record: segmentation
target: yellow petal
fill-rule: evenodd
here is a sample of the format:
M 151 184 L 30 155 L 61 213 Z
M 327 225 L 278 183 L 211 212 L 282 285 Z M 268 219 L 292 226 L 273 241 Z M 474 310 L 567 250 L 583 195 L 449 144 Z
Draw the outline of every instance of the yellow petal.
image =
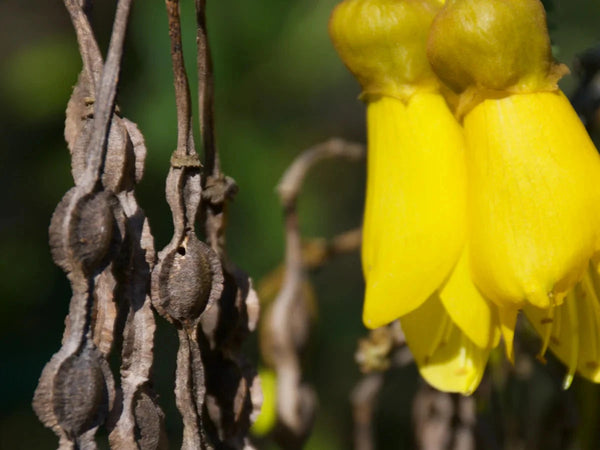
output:
M 481 349 L 470 340 L 452 321 L 437 296 L 433 296 L 416 310 L 400 319 L 407 343 L 415 359 L 420 373 L 426 381 L 437 389 L 448 392 L 457 392 L 465 394 L 470 394 L 477 388 L 483 375 L 490 351 L 489 349 Z
M 439 295 L 441 302 L 453 321 L 471 341 L 481 348 L 491 348 L 498 344 L 500 333 L 497 306 L 485 299 L 473 284 L 468 264 L 468 251 L 463 251 L 458 263 Z
M 562 93 L 545 92 L 510 96 L 500 99 L 484 100 L 465 117 L 464 126 L 467 143 L 467 163 L 469 174 L 469 206 L 471 267 L 475 283 L 484 295 L 500 305 L 517 307 L 527 301 L 540 308 L 547 308 L 553 303 L 559 304 L 564 296 L 581 277 L 596 247 L 600 225 L 599 215 L 600 193 L 600 157 L 576 114 Z
M 596 383 L 600 383 L 600 305 L 599 290 L 600 286 L 597 272 L 590 269 L 576 290 L 579 332 L 580 336 L 580 342 L 578 368 L 578 372 L 585 377 Z
M 600 279 L 595 264 L 590 264 L 588 270 L 579 284 L 571 291 L 562 305 L 556 307 L 551 321 L 547 317 L 547 312 L 530 306 L 525 309 L 526 316 L 536 331 L 543 337 L 548 336 L 549 349 L 570 369 L 564 384 L 569 385 L 575 368 L 579 374 L 596 383 L 600 383 Z
M 260 379 L 263 400 L 260 413 L 256 420 L 253 424 L 251 428 L 252 433 L 256 436 L 261 436 L 265 435 L 272 430 L 275 425 L 277 419 L 276 402 L 276 376 L 273 370 L 260 367 L 258 375 Z
M 514 364 L 514 348 L 513 346 L 515 330 L 518 312 L 519 309 L 507 307 L 498 307 L 498 314 L 500 325 L 500 329 L 504 342 L 507 359 Z
M 462 131 L 439 94 L 417 93 L 406 104 L 393 98 L 383 97 L 368 104 L 368 135 L 369 143 L 367 195 L 363 234 L 363 268 L 367 284 L 363 320 L 368 328 L 377 328 L 415 309 L 431 295 L 443 282 L 456 262 L 463 244 L 466 218 L 466 180 Z
M 572 290 L 561 305 L 554 308 L 552 312 L 529 305 L 524 306 L 525 314 L 532 326 L 542 338 L 542 348 L 539 357 L 544 362 L 543 355 L 547 346 L 569 369 L 564 382 L 565 389 L 570 385 L 574 374 L 579 364 L 582 349 L 579 323 L 581 298 L 575 295 L 575 290 Z M 584 336 L 588 334 L 584 332 Z

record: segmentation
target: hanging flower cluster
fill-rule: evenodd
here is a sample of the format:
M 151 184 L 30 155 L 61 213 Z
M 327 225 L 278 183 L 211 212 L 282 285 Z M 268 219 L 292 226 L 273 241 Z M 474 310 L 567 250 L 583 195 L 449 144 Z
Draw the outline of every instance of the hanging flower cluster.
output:
M 437 0 L 345 0 L 335 8 L 330 23 L 330 35 L 344 63 L 360 82 L 367 107 L 368 154 L 367 195 L 364 219 L 362 258 L 366 287 L 363 321 L 371 329 L 399 319 L 422 376 L 437 389 L 470 394 L 480 383 L 490 351 L 504 338 L 507 354 L 512 360 L 512 343 L 518 310 L 523 310 L 544 341 L 541 355 L 548 347 L 568 366 L 567 387 L 575 372 L 600 383 L 600 276 L 595 255 L 600 249 L 600 157 L 573 109 L 556 84 L 567 68 L 552 61 L 544 8 L 538 0 L 449 0 L 446 5 Z

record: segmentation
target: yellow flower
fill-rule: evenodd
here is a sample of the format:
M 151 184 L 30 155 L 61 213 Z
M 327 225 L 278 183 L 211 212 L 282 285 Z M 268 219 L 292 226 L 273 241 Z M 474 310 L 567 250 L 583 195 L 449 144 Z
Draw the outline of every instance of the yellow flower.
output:
M 364 323 L 370 328 L 382 326 L 417 308 L 445 281 L 456 262 L 464 244 L 466 221 L 466 177 L 464 159 L 464 143 L 460 128 L 452 116 L 441 95 L 427 92 L 415 94 L 406 102 L 386 96 L 367 102 L 368 151 L 367 197 L 364 220 L 362 256 L 364 272 L 367 283 L 363 316 Z
M 598 250 L 598 233 L 600 229 L 600 159 L 582 124 L 566 98 L 559 92 L 538 92 L 482 101 L 465 118 L 464 125 L 468 148 L 469 180 L 473 188 L 470 192 L 470 234 L 472 271 L 476 283 L 483 293 L 499 304 L 520 306 L 529 303 L 542 309 L 560 303 L 566 294 L 582 276 L 594 252 Z
M 463 121 L 469 184 L 468 207 L 468 230 L 470 268 L 473 280 L 483 295 L 510 312 L 523 308 L 535 327 L 544 337 L 546 343 L 569 367 L 568 383 L 576 369 L 589 378 L 598 381 L 597 320 L 582 320 L 593 316 L 598 307 L 596 298 L 593 302 L 588 265 L 600 248 L 600 157 L 576 114 L 555 83 L 566 70 L 552 61 L 543 7 L 538 0 L 454 0 L 446 5 L 432 25 L 428 43 L 428 55 L 435 73 L 459 95 L 457 114 Z
M 543 338 L 543 345 L 539 356 L 543 361 L 543 355 L 548 347 L 569 368 L 562 387 L 568 388 L 572 381 L 575 372 L 596 383 L 600 383 L 600 279 L 597 263 L 590 263 L 582 279 L 568 295 L 561 305 L 549 310 L 544 310 L 528 305 L 524 308 L 525 315 L 534 328 Z
M 440 390 L 469 393 L 479 384 L 490 350 L 499 340 L 499 318 L 506 318 L 505 337 L 512 339 L 510 322 L 515 315 L 499 314 L 497 308 L 481 296 L 471 281 L 466 257 L 467 191 L 464 140 L 461 129 L 440 93 L 441 86 L 427 62 L 425 51 L 426 37 L 431 23 L 442 2 L 431 0 L 346 0 L 337 6 L 330 21 L 330 32 L 335 46 L 343 61 L 363 86 L 362 98 L 367 102 L 368 152 L 367 194 L 363 230 L 362 257 L 366 288 L 363 322 L 370 328 L 379 327 L 400 317 L 407 340 L 422 376 Z

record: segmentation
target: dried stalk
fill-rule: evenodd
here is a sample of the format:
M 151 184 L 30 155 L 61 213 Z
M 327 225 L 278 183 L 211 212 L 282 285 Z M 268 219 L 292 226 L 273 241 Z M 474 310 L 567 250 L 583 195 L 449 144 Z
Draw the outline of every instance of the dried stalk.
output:
M 361 339 L 355 357 L 357 364 L 365 375 L 357 384 L 351 394 L 351 403 L 353 408 L 354 430 L 354 449 L 359 450 L 371 450 L 376 448 L 372 429 L 373 413 L 379 392 L 383 384 L 385 372 L 392 367 L 396 368 L 404 367 L 413 361 L 412 356 L 406 344 L 405 337 L 398 320 L 387 326 L 376 329 L 370 332 L 367 338 Z
M 201 318 L 200 329 L 202 333 L 201 348 L 206 365 L 206 394 L 207 416 L 210 422 L 208 427 L 212 442 L 219 448 L 238 448 L 251 449 L 248 433 L 252 418 L 258 414 L 262 397 L 255 369 L 242 355 L 241 346 L 248 333 L 255 330 L 259 313 L 259 301 L 248 275 L 227 259 L 225 244 L 225 234 L 227 203 L 237 191 L 237 186 L 232 178 L 225 176 L 221 171 L 215 136 L 214 87 L 211 56 L 206 23 L 206 0 L 196 0 L 198 93 L 199 97 L 199 122 L 203 145 L 206 176 L 203 181 L 202 205 L 207 241 L 220 258 L 224 274 L 224 290 L 220 300 Z
M 214 96 L 214 84 L 211 55 L 208 40 L 208 34 L 206 24 L 206 0 L 195 0 L 197 28 L 197 68 L 199 88 L 198 90 L 199 110 L 199 122 L 202 139 L 205 158 L 204 162 L 206 173 L 210 176 L 217 178 L 221 175 L 219 159 L 215 143 Z
M 220 297 L 223 286 L 223 277 L 218 259 L 212 250 L 197 238 L 195 231 L 196 217 L 201 197 L 200 164 L 194 145 L 191 124 L 191 100 L 182 51 L 181 29 L 178 0 L 166 0 L 177 111 L 177 147 L 171 159 L 171 166 L 166 185 L 167 199 L 173 215 L 174 235 L 171 241 L 158 255 L 158 262 L 152 273 L 152 302 L 157 311 L 177 328 L 179 340 L 175 386 L 176 403 L 183 419 L 183 449 L 210 449 L 203 426 L 203 415 L 205 390 L 204 367 L 198 345 L 197 329 L 201 314 Z
M 200 162 L 194 146 L 191 124 L 191 103 L 182 50 L 179 0 L 166 0 L 175 85 L 178 125 L 177 148 L 173 154 L 166 187 L 167 199 L 173 214 L 174 235 L 171 241 L 158 255 L 158 262 L 152 273 L 152 299 L 157 311 L 177 327 L 180 345 L 177 357 L 177 368 L 175 388 L 176 402 L 184 423 L 183 449 L 232 448 L 249 448 L 247 435 L 251 415 L 257 406 L 253 402 L 251 392 L 255 387 L 253 370 L 240 356 L 240 347 L 245 333 L 254 329 L 258 314 L 258 302 L 248 277 L 224 259 L 224 219 L 225 201 L 234 189 L 234 183 L 219 172 L 215 179 L 212 172 L 201 178 Z M 217 158 L 214 146 L 212 76 L 209 51 L 205 30 L 204 2 L 196 3 L 199 33 L 199 90 L 201 94 L 201 129 L 209 167 L 219 167 L 214 162 Z M 199 240 L 195 232 L 196 218 L 200 210 L 207 219 L 206 229 L 210 246 Z
M 184 63 L 179 10 L 179 0 L 166 0 L 166 6 L 168 15 L 169 33 L 171 48 L 172 65 L 174 74 L 174 79 L 177 113 L 177 147 L 175 152 L 178 157 L 184 157 L 187 155 L 196 155 L 193 140 L 191 118 L 192 120 L 190 91 Z
M 299 356 L 308 336 L 309 316 L 303 296 L 303 285 L 306 267 L 303 261 L 303 254 L 298 222 L 296 202 L 307 172 L 317 163 L 323 159 L 341 157 L 357 160 L 364 157 L 364 147 L 358 144 L 348 143 L 338 139 L 333 139 L 305 151 L 296 159 L 284 174 L 278 186 L 278 190 L 285 217 L 286 243 L 285 272 L 282 285 L 269 314 L 266 334 L 270 345 L 267 359 L 272 363 L 277 375 L 277 398 L 278 430 L 275 437 L 284 448 L 300 448 L 310 433 L 314 419 L 317 400 L 314 391 L 302 381 L 302 373 Z M 346 244 L 346 239 L 338 241 Z
M 474 429 L 476 420 L 476 410 L 475 399 L 457 394 L 450 394 L 438 391 L 423 383 L 415 398 L 413 406 L 413 417 L 417 444 L 419 449 L 428 450 L 450 449 L 455 450 L 472 450 L 476 448 Z
M 351 394 L 351 398 L 353 417 L 353 425 L 354 449 L 359 450 L 373 450 L 376 448 L 373 437 L 373 428 L 372 424 L 373 418 L 373 413 L 378 395 L 384 380 L 384 374 L 377 372 L 368 375 L 361 379 L 354 388 Z

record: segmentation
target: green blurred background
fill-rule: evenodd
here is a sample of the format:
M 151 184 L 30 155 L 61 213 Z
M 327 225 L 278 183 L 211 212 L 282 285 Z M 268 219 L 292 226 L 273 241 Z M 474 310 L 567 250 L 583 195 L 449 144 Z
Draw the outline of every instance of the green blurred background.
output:
M 47 225 L 57 203 L 70 186 L 69 155 L 62 137 L 65 105 L 81 65 L 75 39 L 67 13 L 59 0 L 0 0 L 0 175 L 4 205 L 0 221 L 0 449 L 41 449 L 57 447 L 55 436 L 38 422 L 29 403 L 44 363 L 58 350 L 71 291 L 64 275 L 51 261 L 47 241 Z M 282 216 L 274 188 L 284 169 L 301 150 L 335 135 L 364 142 L 363 106 L 357 99 L 360 89 L 335 55 L 327 35 L 327 20 L 336 0 L 217 0 L 208 2 L 208 20 L 215 68 L 217 131 L 224 171 L 237 180 L 241 190 L 230 208 L 228 247 L 231 257 L 257 281 L 281 262 L 283 254 Z M 122 113 L 139 125 L 148 146 L 146 173 L 137 190 L 139 201 L 149 217 L 159 250 L 169 241 L 173 229 L 164 195 L 164 182 L 176 140 L 176 120 L 165 9 L 162 1 L 138 1 L 134 6 L 121 76 L 119 101 Z M 312 278 L 319 300 L 318 320 L 306 358 L 306 377 L 316 386 L 321 405 L 309 449 L 345 449 L 351 447 L 351 418 L 347 394 L 360 376 L 353 359 L 357 338 L 366 333 L 359 320 L 363 287 L 358 254 L 336 258 Z M 338 161 L 321 164 L 310 176 L 299 202 L 303 235 L 329 237 L 360 224 L 364 190 L 364 165 Z M 588 0 L 556 0 L 549 17 L 559 60 L 570 65 L 576 54 L 600 42 L 600 2 Z M 389 375 L 377 414 L 378 448 L 411 448 L 410 401 L 419 381 L 413 367 Z M 156 386 L 167 414 L 173 449 L 177 446 L 181 427 L 171 393 L 177 340 L 174 332 L 158 317 Z M 184 47 L 190 79 L 195 84 L 195 37 L 193 1 L 182 0 Z M 115 2 L 96 2 L 94 22 L 102 48 L 107 45 Z M 569 395 L 585 392 L 598 398 L 596 388 L 578 380 Z M 539 384 L 555 387 L 547 370 L 536 368 Z M 562 84 L 567 93 L 575 87 L 575 79 L 568 75 Z M 600 419 L 595 411 L 589 411 L 588 422 L 595 425 Z M 249 353 L 257 354 L 250 341 Z

